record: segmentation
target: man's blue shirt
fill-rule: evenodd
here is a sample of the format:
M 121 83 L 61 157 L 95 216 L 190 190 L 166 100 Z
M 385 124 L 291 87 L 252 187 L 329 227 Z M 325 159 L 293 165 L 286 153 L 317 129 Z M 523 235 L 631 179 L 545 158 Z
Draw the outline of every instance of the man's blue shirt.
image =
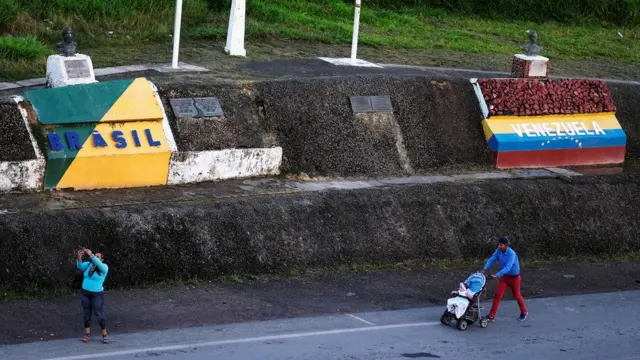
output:
M 520 274 L 520 266 L 518 257 L 515 251 L 509 247 L 504 253 L 498 248 L 488 260 L 484 268 L 485 270 L 489 270 L 496 260 L 499 262 L 500 271 L 496 274 L 499 278 L 505 275 L 511 276 L 515 276 Z

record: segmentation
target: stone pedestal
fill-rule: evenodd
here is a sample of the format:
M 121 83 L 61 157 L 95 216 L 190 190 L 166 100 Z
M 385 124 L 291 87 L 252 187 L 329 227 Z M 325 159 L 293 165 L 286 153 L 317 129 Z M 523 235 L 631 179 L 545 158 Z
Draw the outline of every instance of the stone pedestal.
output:
M 545 57 L 537 55 L 538 56 L 528 56 L 526 55 L 518 54 L 513 57 L 511 75 L 515 77 L 523 78 L 528 77 L 549 77 L 549 59 Z
M 90 56 L 80 54 L 76 54 L 72 56 L 52 55 L 47 58 L 47 71 L 46 75 L 47 81 L 47 87 L 57 88 L 74 85 L 96 83 L 94 70 Z

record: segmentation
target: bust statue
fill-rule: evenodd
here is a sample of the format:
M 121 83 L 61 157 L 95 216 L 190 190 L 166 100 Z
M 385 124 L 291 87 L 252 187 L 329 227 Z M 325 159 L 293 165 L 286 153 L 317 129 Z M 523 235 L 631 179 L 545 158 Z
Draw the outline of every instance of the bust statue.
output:
M 72 39 L 72 28 L 68 26 L 63 29 L 62 33 L 63 41 L 57 44 L 56 47 L 57 50 L 60 51 L 63 56 L 75 56 L 76 52 L 77 43 Z
M 537 56 L 540 51 L 544 48 L 537 45 L 537 32 L 535 31 L 530 30 L 526 32 L 529 34 L 529 43 L 526 45 L 521 46 L 521 49 L 525 51 L 525 55 L 530 56 Z

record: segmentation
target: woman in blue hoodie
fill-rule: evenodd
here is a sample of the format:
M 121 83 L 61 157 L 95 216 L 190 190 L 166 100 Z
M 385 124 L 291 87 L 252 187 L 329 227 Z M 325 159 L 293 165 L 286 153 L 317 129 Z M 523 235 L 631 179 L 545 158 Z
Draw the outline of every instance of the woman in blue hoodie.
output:
M 89 342 L 91 335 L 91 326 L 92 316 L 94 313 L 101 329 L 102 340 L 105 344 L 109 343 L 106 327 L 106 320 L 103 306 L 104 306 L 103 284 L 109 270 L 107 265 L 102 262 L 102 254 L 98 253 L 94 255 L 91 250 L 87 249 L 77 251 L 78 258 L 76 264 L 77 268 L 84 273 L 81 294 L 81 302 L 84 313 L 84 320 L 85 334 L 82 339 L 83 342 Z M 89 255 L 90 261 L 82 261 L 84 254 Z

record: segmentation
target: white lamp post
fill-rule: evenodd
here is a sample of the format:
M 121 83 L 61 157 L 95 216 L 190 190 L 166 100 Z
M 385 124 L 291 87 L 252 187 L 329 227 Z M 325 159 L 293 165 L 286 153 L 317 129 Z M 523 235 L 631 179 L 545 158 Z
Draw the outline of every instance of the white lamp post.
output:
M 319 59 L 323 60 L 337 66 L 354 66 L 365 67 L 382 68 L 382 66 L 362 60 L 358 60 L 357 55 L 359 35 L 360 20 L 361 6 L 362 0 L 344 0 L 345 3 L 352 4 L 355 6 L 351 53 L 350 58 L 338 58 L 320 57 Z
M 173 47 L 172 68 L 177 69 L 178 67 L 179 50 L 180 40 L 181 21 L 182 11 L 182 0 L 176 0 L 176 8 L 174 24 Z
M 246 0 L 233 0 L 230 13 L 228 29 L 227 40 L 225 48 L 226 53 L 232 56 L 246 56 L 246 50 L 244 46 L 246 9 Z
M 360 15 L 361 5 L 361 0 L 355 0 L 354 22 L 353 29 L 352 46 L 351 55 L 351 60 L 354 64 L 357 59 L 357 52 L 359 32 Z

